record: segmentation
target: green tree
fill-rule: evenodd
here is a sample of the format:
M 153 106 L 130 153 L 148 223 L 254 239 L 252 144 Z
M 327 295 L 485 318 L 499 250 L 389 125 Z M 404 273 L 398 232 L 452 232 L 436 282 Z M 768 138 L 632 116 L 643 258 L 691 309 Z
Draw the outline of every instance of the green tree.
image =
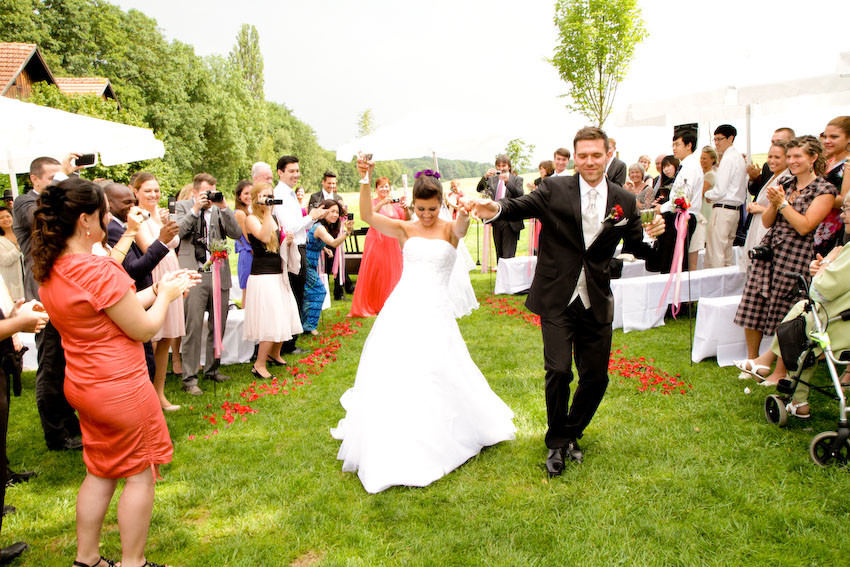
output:
M 531 164 L 531 155 L 533 154 L 535 147 L 533 144 L 527 144 L 522 139 L 518 138 L 508 142 L 503 153 L 507 154 L 511 159 L 512 167 L 515 172 L 524 171 L 530 168 Z
M 566 107 L 582 114 L 601 127 L 611 112 L 618 84 L 625 76 L 636 46 L 647 35 L 637 0 L 558 0 L 556 4 L 554 22 L 558 30 L 559 41 L 549 62 L 556 67 L 561 79 L 567 83 L 572 102 Z
M 359 116 L 356 124 L 357 128 L 357 137 L 361 138 L 370 134 L 375 130 L 374 117 L 373 110 L 366 108 Z
M 253 25 L 243 24 L 237 36 L 237 43 L 230 55 L 230 61 L 240 71 L 248 89 L 256 100 L 262 101 L 264 97 L 264 71 L 263 58 L 260 48 L 258 31 Z

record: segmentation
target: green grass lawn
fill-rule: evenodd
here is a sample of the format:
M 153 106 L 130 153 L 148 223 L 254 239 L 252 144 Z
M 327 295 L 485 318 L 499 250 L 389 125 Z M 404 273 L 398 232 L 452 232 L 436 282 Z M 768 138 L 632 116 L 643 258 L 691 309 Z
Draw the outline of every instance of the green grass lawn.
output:
M 366 495 L 355 474 L 341 472 L 336 456 L 339 445 L 328 432 L 344 414 L 338 397 L 353 384 L 358 358 L 372 320 L 346 320 L 347 303 L 336 302 L 319 326 L 328 344 L 312 343 L 327 364 L 311 374 L 309 365 L 291 360 L 307 376 L 289 377 L 286 392 L 253 387 L 247 364 L 222 369 L 234 379 L 217 387 L 201 382 L 205 395 L 197 399 L 181 393 L 177 379 L 168 379 L 169 398 L 184 408 L 167 416 L 175 447 L 173 463 L 162 468 L 148 546 L 148 559 L 176 566 L 569 565 L 720 565 L 846 565 L 850 544 L 842 534 L 850 512 L 850 470 L 817 468 L 808 457 L 808 443 L 817 432 L 835 428 L 836 404 L 813 394 L 814 419 L 781 429 L 767 423 L 762 414 L 764 390 L 736 379 L 736 370 L 718 368 L 713 360 L 691 366 L 686 318 L 647 332 L 614 335 L 614 345 L 627 358 L 647 357 L 646 364 L 679 379 L 671 394 L 643 387 L 636 377 L 612 373 L 609 390 L 583 441 L 584 464 L 569 464 L 562 478 L 548 479 L 543 466 L 545 417 L 540 329 L 517 316 L 495 314 L 489 303 L 459 322 L 472 356 L 494 389 L 516 413 L 517 439 L 490 448 L 426 489 L 393 488 L 376 495 Z M 26 373 L 23 396 L 12 399 L 8 447 L 13 469 L 38 471 L 38 478 L 7 490 L 7 501 L 19 510 L 3 521 L 2 544 L 24 539 L 32 546 L 16 566 L 70 566 L 75 552 L 74 501 L 85 470 L 80 453 L 48 452 L 43 442 L 33 394 L 34 373 Z M 114 501 L 107 516 L 101 547 L 105 557 L 120 558 Z M 238 415 L 228 428 L 221 405 L 235 402 L 248 405 L 258 413 Z M 475 273 L 472 280 L 480 300 L 487 299 L 494 279 Z M 411 346 L 410 364 L 441 353 Z M 745 384 L 758 391 L 744 395 Z

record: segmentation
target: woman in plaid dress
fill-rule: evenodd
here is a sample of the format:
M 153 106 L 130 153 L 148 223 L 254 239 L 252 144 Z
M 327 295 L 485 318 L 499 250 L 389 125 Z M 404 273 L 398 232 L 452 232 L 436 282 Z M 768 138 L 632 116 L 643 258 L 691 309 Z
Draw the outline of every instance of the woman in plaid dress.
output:
M 813 136 L 801 136 L 790 141 L 788 145 L 787 163 L 793 177 L 768 190 L 769 206 L 762 216 L 763 225 L 770 228 L 760 244 L 772 248 L 772 259 L 754 259 L 749 267 L 743 296 L 734 320 L 737 325 L 744 327 L 749 359 L 735 362 L 742 371 L 742 377 L 753 376 L 763 380 L 770 373 L 769 367 L 755 363 L 763 334 L 771 335 L 796 301 L 793 292 L 796 280 L 785 273 L 809 275 L 809 265 L 814 258 L 813 232 L 830 211 L 839 191 L 822 177 L 825 164 L 822 145 Z M 773 385 L 782 376 L 771 376 L 762 384 Z

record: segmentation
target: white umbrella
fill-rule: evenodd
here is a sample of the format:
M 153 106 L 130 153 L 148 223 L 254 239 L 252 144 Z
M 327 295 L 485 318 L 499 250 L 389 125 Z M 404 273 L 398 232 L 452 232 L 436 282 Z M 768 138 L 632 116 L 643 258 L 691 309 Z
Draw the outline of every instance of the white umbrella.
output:
M 155 138 L 152 130 L 85 116 L 0 96 L 0 122 L 3 126 L 0 132 L 0 173 L 10 174 L 13 189 L 17 194 L 17 186 L 14 174 L 27 172 L 33 159 L 43 156 L 53 157 L 60 160 L 70 152 L 83 153 L 100 153 L 100 163 L 106 166 L 163 157 L 164 147 L 162 141 Z

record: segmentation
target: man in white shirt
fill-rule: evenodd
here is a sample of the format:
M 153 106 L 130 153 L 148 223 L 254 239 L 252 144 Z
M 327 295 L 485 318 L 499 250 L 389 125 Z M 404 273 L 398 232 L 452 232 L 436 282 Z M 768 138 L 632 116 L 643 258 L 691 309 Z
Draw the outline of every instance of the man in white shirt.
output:
M 553 158 L 554 166 L 554 176 L 561 176 L 568 175 L 567 167 L 571 157 L 571 152 L 566 148 L 560 148 L 555 150 Z
M 277 162 L 277 171 L 279 182 L 274 189 L 274 198 L 284 201 L 281 205 L 275 205 L 273 213 L 283 231 L 293 234 L 295 243 L 298 247 L 301 257 L 301 268 L 298 274 L 289 273 L 291 287 L 300 312 L 303 301 L 307 265 L 306 250 L 307 230 L 318 220 L 323 219 L 327 211 L 321 207 L 311 209 L 307 216 L 303 216 L 300 204 L 294 190 L 300 178 L 300 168 L 298 158 L 294 156 L 282 156 Z M 284 343 L 281 352 L 301 354 L 307 352 L 296 346 L 297 336 Z
M 680 161 L 680 168 L 676 175 L 671 187 L 669 200 L 660 206 L 661 213 L 665 215 L 666 224 L 674 228 L 664 233 L 664 242 L 660 242 L 661 254 L 661 273 L 669 273 L 672 269 L 672 262 L 676 237 L 675 222 L 675 200 L 680 197 L 684 197 L 690 204 L 688 211 L 689 215 L 685 245 L 685 251 L 689 250 L 690 239 L 696 228 L 698 215 L 702 205 L 703 173 L 699 160 L 699 155 L 695 153 L 697 142 L 697 134 L 691 130 L 680 130 L 674 134 L 672 146 L 673 156 Z M 687 270 L 691 264 L 683 257 L 683 270 Z
M 716 186 L 705 194 L 706 200 L 712 204 L 712 213 L 708 222 L 705 267 L 710 268 L 734 265 L 733 244 L 740 217 L 740 210 L 745 200 L 748 180 L 745 161 L 741 153 L 733 146 L 737 131 L 733 126 L 725 124 L 717 127 L 714 133 L 714 140 L 717 151 L 722 154 L 716 177 Z

